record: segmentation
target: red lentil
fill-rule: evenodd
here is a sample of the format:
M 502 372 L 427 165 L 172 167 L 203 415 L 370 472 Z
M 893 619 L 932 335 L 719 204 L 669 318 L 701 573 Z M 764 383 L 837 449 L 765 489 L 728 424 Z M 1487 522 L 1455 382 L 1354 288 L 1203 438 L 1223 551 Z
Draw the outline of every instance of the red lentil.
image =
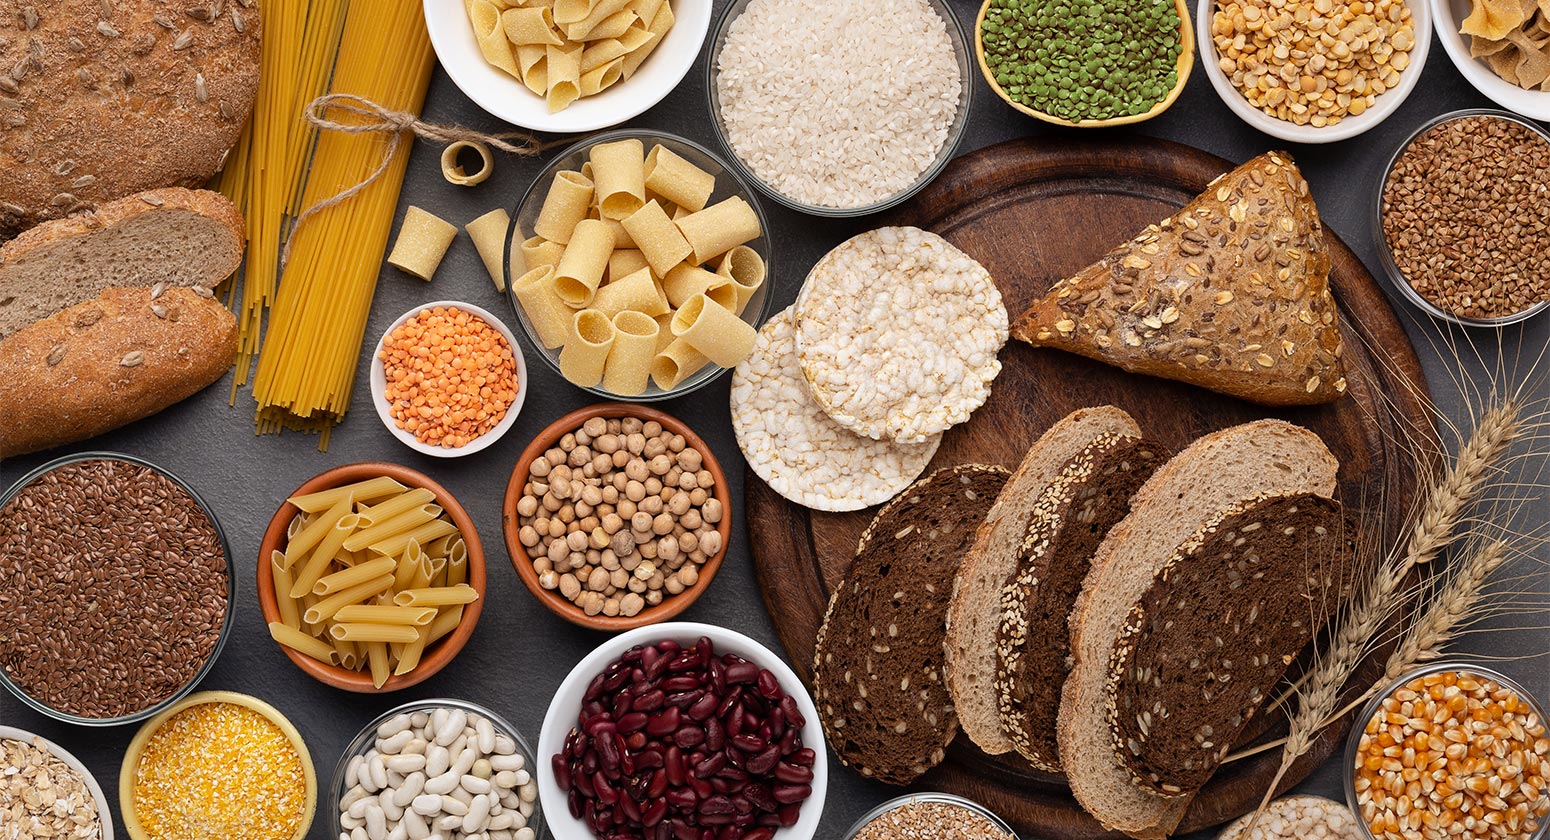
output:
M 391 332 L 378 355 L 383 362 L 390 413 L 398 428 L 411 432 L 421 443 L 452 448 L 463 446 L 496 427 L 504 418 L 517 397 L 518 385 L 513 351 L 502 334 L 482 318 L 456 307 L 426 308 Z

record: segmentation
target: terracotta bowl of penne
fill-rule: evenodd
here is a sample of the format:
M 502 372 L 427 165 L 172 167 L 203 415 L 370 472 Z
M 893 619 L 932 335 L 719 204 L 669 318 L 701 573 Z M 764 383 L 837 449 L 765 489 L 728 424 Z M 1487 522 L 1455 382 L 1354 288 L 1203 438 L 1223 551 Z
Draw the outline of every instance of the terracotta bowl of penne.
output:
M 689 607 L 709 586 L 724 559 L 731 536 L 731 495 L 725 474 L 708 445 L 683 422 L 664 412 L 636 404 L 602 403 L 571 412 L 544 429 L 523 452 L 510 477 L 504 499 L 502 519 L 506 545 L 514 567 L 529 590 L 551 612 L 581 627 L 615 633 L 672 619 Z M 532 546 L 534 517 L 523 514 L 525 497 L 533 498 L 533 465 L 593 421 L 658 423 L 667 436 L 681 435 L 684 451 L 698 452 L 698 472 L 706 475 L 700 484 L 708 503 L 690 508 L 652 536 L 644 533 L 615 568 L 622 568 L 633 577 L 649 562 L 656 575 L 644 575 L 633 585 L 594 588 L 583 583 L 575 590 L 563 577 L 589 578 L 611 563 L 589 563 L 581 569 L 562 574 L 561 565 L 547 560 L 547 551 L 573 534 L 554 539 L 546 538 Z M 600 603 L 638 598 L 639 611 L 590 609 L 583 605 L 594 594 Z M 673 559 L 660 552 L 660 544 L 670 538 L 684 548 Z M 618 538 L 633 537 L 633 525 L 625 524 L 612 535 Z M 670 585 L 669 578 L 692 574 L 691 584 Z M 578 479 L 576 493 L 589 492 Z M 688 549 L 697 543 L 699 551 Z
M 441 670 L 464 646 L 478 621 L 486 588 L 486 571 L 481 543 L 469 515 L 444 487 L 415 470 L 389 463 L 363 462 L 334 468 L 308 481 L 280 506 L 261 542 L 257 574 L 259 602 L 271 635 L 295 665 L 321 682 L 345 690 L 366 693 L 389 692 L 415 685 Z

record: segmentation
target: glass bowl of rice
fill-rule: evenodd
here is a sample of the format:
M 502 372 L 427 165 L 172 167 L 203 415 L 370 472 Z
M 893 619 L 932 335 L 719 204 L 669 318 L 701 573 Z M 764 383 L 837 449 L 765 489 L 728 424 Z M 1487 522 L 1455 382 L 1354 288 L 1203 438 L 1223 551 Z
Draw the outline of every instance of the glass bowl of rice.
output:
M 776 201 L 798 211 L 826 217 L 854 217 L 878 212 L 902 203 L 931 182 L 952 159 L 963 136 L 971 106 L 973 69 L 965 32 L 949 5 L 941 0 L 733 0 L 714 29 L 706 73 L 713 123 L 733 168 Z

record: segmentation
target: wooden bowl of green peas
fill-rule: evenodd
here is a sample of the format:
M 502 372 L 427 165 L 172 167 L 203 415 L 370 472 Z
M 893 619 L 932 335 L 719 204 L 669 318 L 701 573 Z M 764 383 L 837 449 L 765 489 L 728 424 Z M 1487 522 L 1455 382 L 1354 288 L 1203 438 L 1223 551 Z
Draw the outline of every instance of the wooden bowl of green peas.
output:
M 1136 3 L 1132 0 L 985 0 L 975 23 L 975 53 L 982 73 L 995 94 L 1020 113 L 1057 125 L 1092 129 L 1147 121 L 1170 108 L 1184 88 L 1194 64 L 1195 41 L 1189 8 L 1184 1 Z

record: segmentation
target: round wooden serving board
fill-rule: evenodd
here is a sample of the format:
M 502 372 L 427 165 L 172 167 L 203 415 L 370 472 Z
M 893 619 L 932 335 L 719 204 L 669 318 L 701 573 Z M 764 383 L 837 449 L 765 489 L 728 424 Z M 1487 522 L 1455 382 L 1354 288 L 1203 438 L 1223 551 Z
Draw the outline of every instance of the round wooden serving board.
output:
M 1266 416 L 1279 416 L 1317 432 L 1340 461 L 1340 495 L 1349 507 L 1367 511 L 1366 520 L 1397 523 L 1409 501 L 1414 458 L 1401 450 L 1410 430 L 1431 428 L 1425 382 L 1412 346 L 1388 301 L 1360 260 L 1331 232 L 1332 285 L 1342 313 L 1349 395 L 1332 405 L 1276 411 L 1172 381 L 1135 375 L 1074 355 L 1010 341 L 1000 355 L 1004 366 L 989 400 L 966 424 L 948 431 L 930 469 L 970 462 L 1017 465 L 1028 446 L 1052 423 L 1076 408 L 1114 403 L 1133 415 L 1147 434 L 1177 450 L 1204 433 Z M 990 147 L 953 162 L 937 181 L 886 219 L 889 224 L 913 225 L 939 233 L 986 266 L 997 282 L 1013 319 L 1057 280 L 1074 273 L 1186 203 L 1234 164 L 1190 147 L 1151 139 L 1084 139 L 1080 143 L 1021 140 Z M 848 569 L 860 534 L 876 511 L 834 514 L 809 511 L 782 498 L 747 470 L 747 516 L 754 559 L 767 606 L 789 655 L 804 678 L 810 680 L 814 642 L 830 592 Z M 1061 778 L 1037 773 L 1013 757 L 988 757 L 960 734 L 942 764 L 915 783 L 917 789 L 950 791 L 980 801 L 1035 837 L 1077 840 L 1111 836 L 1078 806 Z M 1179 831 L 1200 830 L 1237 817 L 1255 808 L 1279 762 L 1279 749 L 1225 765 L 1196 798 Z M 1293 767 L 1281 787 L 1288 789 L 1343 746 L 1349 720 L 1325 729 L 1314 749 Z M 1282 713 L 1270 713 L 1257 733 L 1259 739 L 1285 729 Z

